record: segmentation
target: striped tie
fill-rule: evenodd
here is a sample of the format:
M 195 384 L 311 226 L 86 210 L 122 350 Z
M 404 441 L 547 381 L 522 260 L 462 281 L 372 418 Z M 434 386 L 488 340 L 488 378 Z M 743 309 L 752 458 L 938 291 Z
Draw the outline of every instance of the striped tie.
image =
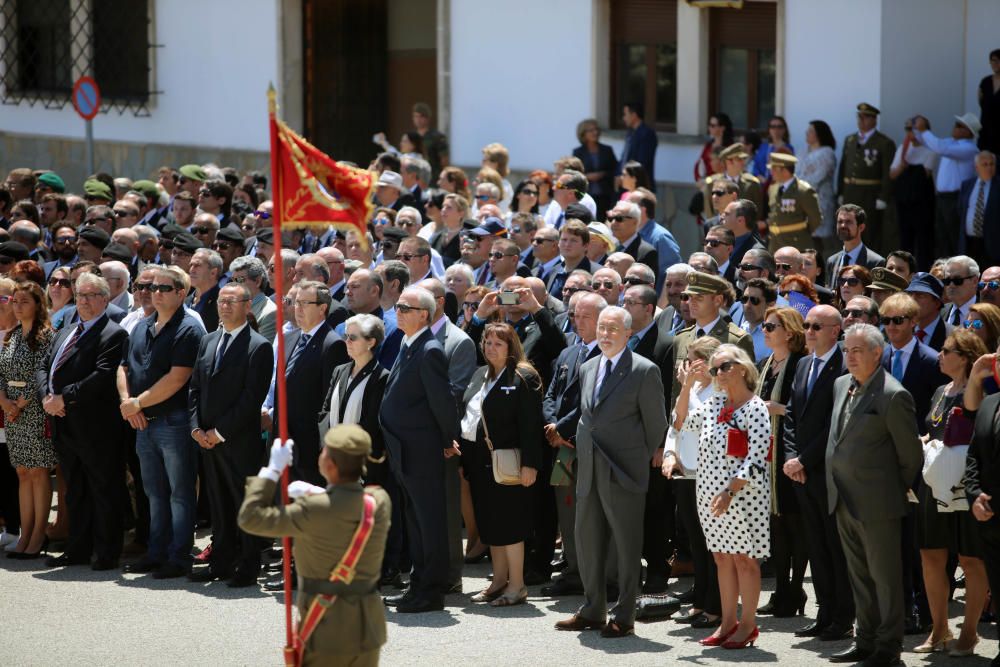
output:
M 83 323 L 79 323 L 59 357 L 56 361 L 54 367 L 53 372 L 58 371 L 61 367 L 68 359 L 74 351 L 76 344 L 83 333 L 84 329 Z

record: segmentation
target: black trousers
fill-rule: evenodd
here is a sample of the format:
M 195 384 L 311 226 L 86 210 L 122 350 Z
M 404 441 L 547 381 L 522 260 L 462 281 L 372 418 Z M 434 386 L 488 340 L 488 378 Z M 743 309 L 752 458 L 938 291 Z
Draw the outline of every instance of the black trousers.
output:
M 828 502 L 823 471 L 816 471 L 805 484 L 796 484 L 795 487 L 806 532 L 813 587 L 818 608 L 817 621 L 822 625 L 836 624 L 846 626 L 852 623 L 855 615 L 854 600 L 848 577 L 847 567 L 835 516 L 827 511 Z
M 771 558 L 775 571 L 775 590 L 774 595 L 779 605 L 789 608 L 798 608 L 803 594 L 803 581 L 808 561 L 809 552 L 802 512 L 795 511 L 771 516 Z
M 129 495 L 128 489 L 123 489 L 123 507 L 125 512 L 134 516 L 134 543 L 141 545 L 148 544 L 150 525 L 150 511 L 148 498 L 144 490 L 140 464 L 136 450 L 136 431 L 126 425 L 124 429 L 124 452 L 127 471 L 131 476 L 133 481 L 134 507 L 134 515 L 132 501 Z
M 259 538 L 242 531 L 237 525 L 237 516 L 243 501 L 246 478 L 252 475 L 261 466 L 264 452 L 263 440 L 252 436 L 244 439 L 232 438 L 212 449 L 200 449 L 203 471 L 201 493 L 208 498 L 212 527 L 212 550 L 210 558 L 210 566 L 213 571 L 225 575 L 237 573 L 255 575 L 259 573 L 264 542 Z
M 66 484 L 66 506 L 69 517 L 67 555 L 75 559 L 89 559 L 93 553 L 99 558 L 113 561 L 118 559 L 122 550 L 124 514 L 120 500 L 125 492 L 125 469 L 120 440 L 87 437 L 60 427 L 54 443 Z
M 0 514 L 4 519 L 6 531 L 17 535 L 20 529 L 19 500 L 18 493 L 19 483 L 15 468 L 10 464 L 9 453 L 6 443 L 2 443 L 0 447 Z
M 644 510 L 643 539 L 642 555 L 647 564 L 647 577 L 651 575 L 669 576 L 669 568 L 668 561 L 673 551 L 672 543 L 675 523 L 675 502 L 669 481 L 657 468 L 651 468 Z
M 446 521 L 446 503 L 443 474 L 439 475 L 419 476 L 398 474 L 404 501 L 404 510 L 409 553 L 412 564 L 410 580 L 410 590 L 414 595 L 436 599 L 443 595 L 448 586 L 449 564 L 449 551 Z
M 694 571 L 694 595 L 693 606 L 713 615 L 721 614 L 720 594 L 715 560 L 707 548 L 697 511 L 696 488 L 695 479 L 674 479 L 671 484 L 676 504 L 678 525 L 683 526 L 689 542 Z
M 556 499 L 554 489 L 548 482 L 551 476 L 555 450 L 548 447 L 543 454 L 543 464 L 537 475 L 537 482 L 530 487 L 532 511 L 532 529 L 530 538 L 526 541 L 525 572 L 531 571 L 546 577 L 551 575 L 556 538 L 558 533 L 558 516 L 555 503 Z

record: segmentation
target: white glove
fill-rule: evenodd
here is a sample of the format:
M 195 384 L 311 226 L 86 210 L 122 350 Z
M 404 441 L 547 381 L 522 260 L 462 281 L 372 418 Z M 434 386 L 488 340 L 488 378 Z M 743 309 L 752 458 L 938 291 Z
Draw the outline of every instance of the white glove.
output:
M 880 199 L 876 199 L 876 209 L 882 211 L 880 210 L 885 210 L 887 207 L 887 203 L 884 201 Z
M 288 494 L 290 498 L 298 498 L 311 495 L 321 494 L 327 492 L 324 488 L 314 485 L 303 480 L 299 480 L 290 483 L 288 487 Z
M 276 439 L 270 451 L 270 455 L 269 462 L 267 467 L 280 475 L 292 460 L 293 456 L 293 440 L 288 439 L 283 447 L 280 439 Z

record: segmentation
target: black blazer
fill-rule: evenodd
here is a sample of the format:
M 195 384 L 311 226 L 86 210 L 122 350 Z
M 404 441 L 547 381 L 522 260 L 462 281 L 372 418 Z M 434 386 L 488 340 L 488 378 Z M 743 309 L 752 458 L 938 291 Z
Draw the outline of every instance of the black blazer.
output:
M 341 301 L 335 300 L 330 305 L 326 321 L 331 330 L 335 328 L 350 317 L 352 313 L 349 310 Z
M 362 396 L 359 424 L 372 439 L 372 458 L 379 459 L 386 453 L 382 429 L 379 423 L 379 412 L 389 373 L 374 357 L 366 367 L 361 370 L 358 376 L 359 383 L 365 376 L 369 377 Z M 345 397 L 352 380 L 351 374 L 354 368 L 353 360 L 334 368 L 330 384 L 318 416 L 319 433 L 321 440 L 331 426 L 329 409 L 335 388 L 339 388 L 341 399 L 341 410 L 346 404 Z M 334 415 L 333 424 L 341 423 L 341 415 Z
M 996 264 L 1000 259 L 1000 176 L 995 176 L 991 179 L 989 193 L 985 200 L 983 235 L 984 249 L 990 264 Z M 966 221 L 969 209 L 974 208 L 976 203 L 972 198 L 973 191 L 978 181 L 978 176 L 964 181 L 961 185 L 959 193 L 959 229 L 958 252 L 965 254 L 967 242 L 966 231 Z
M 547 449 L 545 441 L 542 404 L 541 381 L 537 374 L 527 369 L 514 370 L 506 368 L 482 403 L 482 418 L 477 429 L 477 442 L 485 443 L 485 432 L 482 421 L 486 421 L 493 449 L 521 449 L 521 466 L 541 470 L 543 453 Z M 482 366 L 475 372 L 464 394 L 463 407 L 481 390 L 486 380 L 488 366 Z
M 104 313 L 80 338 L 64 363 L 51 378 L 54 394 L 63 395 L 66 417 L 51 417 L 53 434 L 58 444 L 71 447 L 88 456 L 93 454 L 94 446 L 105 445 L 119 446 L 120 442 L 116 436 L 123 432 L 116 381 L 128 333 Z M 42 368 L 36 372 L 38 392 L 42 398 L 49 393 L 50 370 L 65 340 L 73 334 L 75 327 L 65 327 L 54 337 Z
M 832 355 L 820 372 L 815 382 L 812 393 L 807 396 L 807 386 L 812 358 L 809 354 L 798 361 L 783 423 L 785 460 L 797 458 L 806 470 L 807 478 L 806 484 L 825 484 L 825 459 L 833 402 L 834 381 L 846 372 L 846 365 L 840 346 L 836 345 Z
M 609 145 L 598 143 L 597 166 L 593 171 L 605 172 L 603 178 L 599 180 L 604 197 L 612 198 L 614 194 L 614 178 L 618 164 L 613 148 Z M 581 145 L 573 149 L 573 156 L 579 158 L 584 165 L 586 171 L 591 171 L 588 167 L 589 151 L 585 146 Z
M 651 361 L 660 369 L 661 379 L 664 389 L 664 400 L 666 413 L 669 415 L 672 409 L 670 401 L 674 376 L 672 362 L 673 356 L 674 336 L 660 328 L 655 321 L 643 337 L 636 343 L 633 352 Z
M 256 460 L 262 457 L 263 448 L 261 443 L 260 408 L 267 396 L 274 364 L 274 355 L 270 342 L 247 325 L 236 337 L 231 339 L 219 366 L 215 368 L 216 351 L 225 332 L 219 328 L 202 337 L 196 362 L 191 376 L 188 401 L 191 429 L 216 430 L 226 440 L 222 447 L 229 453 Z
M 580 347 L 573 345 L 562 350 L 554 365 L 554 375 L 543 400 L 543 413 L 546 424 L 555 424 L 560 437 L 570 442 L 575 442 L 577 427 L 580 416 L 580 392 L 581 388 L 579 370 L 583 362 L 600 354 L 600 349 L 596 344 L 587 356 L 582 355 Z
M 733 252 L 730 257 L 729 263 L 723 275 L 730 283 L 736 284 L 736 273 L 738 266 L 742 261 L 743 257 L 748 250 L 753 249 L 757 249 L 766 250 L 766 247 L 754 233 L 750 233 L 744 240 L 734 247 Z
M 125 310 L 113 304 L 109 303 L 106 309 L 105 314 L 113 323 L 119 323 L 124 319 L 127 314 Z M 67 310 L 62 319 L 62 323 L 59 329 L 66 329 L 68 324 L 79 324 L 79 317 L 75 305 L 71 305 Z
M 643 240 L 641 236 L 637 235 L 635 239 L 626 247 L 622 251 L 634 258 L 636 262 L 644 264 L 650 267 L 653 271 L 655 275 L 659 273 L 659 264 L 658 253 L 655 247 Z
M 912 395 L 914 402 L 918 433 L 925 433 L 927 429 L 925 419 L 930 410 L 932 397 L 938 387 L 949 382 L 949 378 L 941 372 L 938 362 L 938 353 L 928 346 L 918 341 L 908 362 L 901 384 Z M 882 365 L 886 372 L 891 375 L 893 349 L 891 345 L 886 345 L 883 352 Z
M 430 243 L 432 249 L 437 250 L 441 256 L 443 262 L 446 267 L 457 261 L 461 258 L 460 248 L 461 238 L 461 230 L 449 241 L 446 242 L 447 233 L 447 229 L 442 229 L 431 236 Z
M 825 269 L 826 282 L 828 287 L 836 292 L 838 287 L 835 283 L 837 279 L 836 271 L 842 268 L 840 264 L 844 255 L 844 251 L 840 250 L 829 257 L 826 262 Z M 863 246 L 854 264 L 864 266 L 870 271 L 875 268 L 885 265 L 886 259 L 866 246 Z
M 546 387 L 552 378 L 552 364 L 566 346 L 566 338 L 555 322 L 554 316 L 548 309 L 543 307 L 533 315 L 530 322 L 515 326 L 522 344 L 525 356 L 539 373 Z M 467 332 L 476 346 L 478 363 L 485 364 L 480 343 L 485 326 L 471 322 Z
M 448 363 L 442 346 L 428 328 L 405 350 L 390 373 L 379 413 L 379 421 L 382 427 L 391 470 L 397 475 L 441 479 L 445 473 L 443 449 L 449 447 L 457 435 L 459 420 L 448 374 Z
M 964 482 L 969 503 L 973 503 L 980 493 L 984 492 L 992 496 L 991 506 L 996 507 L 998 494 L 1000 494 L 1000 414 L 997 409 L 1000 405 L 1000 394 L 992 394 L 984 399 L 976 415 L 974 432 L 967 454 Z M 1000 516 L 996 515 L 986 523 L 1000 528 Z
M 185 301 L 185 305 L 191 308 L 197 312 L 201 318 L 207 332 L 211 333 L 217 329 L 219 325 L 219 320 L 217 304 L 220 288 L 218 284 L 203 295 L 197 304 L 194 304 L 194 292 L 191 293 Z

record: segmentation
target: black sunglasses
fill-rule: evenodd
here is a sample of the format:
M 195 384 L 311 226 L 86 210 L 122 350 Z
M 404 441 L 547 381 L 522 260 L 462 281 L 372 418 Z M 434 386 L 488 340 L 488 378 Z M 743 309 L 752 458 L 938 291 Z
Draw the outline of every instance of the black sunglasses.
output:
M 721 245 L 732 245 L 724 241 L 717 239 L 706 239 L 702 245 L 705 246 L 715 248 Z
M 139 282 L 135 282 L 132 287 L 134 292 L 140 292 L 150 290 L 152 283 L 147 282 L 143 283 Z
M 986 289 L 995 290 L 1000 289 L 1000 281 L 994 280 L 990 280 L 992 281 L 984 282 L 982 281 L 978 283 L 978 289 L 981 290 Z
M 825 327 L 830 325 L 823 324 L 819 323 L 808 323 L 808 322 L 804 324 L 804 329 L 808 331 L 810 329 L 817 332 L 821 330 Z
M 65 288 L 69 288 L 72 286 L 72 282 L 68 279 L 60 278 L 51 278 L 47 281 L 49 286 L 59 286 Z
M 173 285 L 153 284 L 149 284 L 148 290 L 152 293 L 160 293 L 164 294 L 178 290 Z
M 725 373 L 729 372 L 735 364 L 735 361 L 726 361 L 718 366 L 710 368 L 709 372 L 712 377 L 717 376 L 720 372 Z
M 837 283 L 841 286 L 850 286 L 854 287 L 860 284 L 861 280 L 855 277 L 839 278 Z
M 884 316 L 880 318 L 883 325 L 887 325 L 891 324 L 900 325 L 910 319 L 906 316 Z
M 762 271 L 763 267 L 747 263 L 741 263 L 738 268 L 742 271 L 747 271 L 745 272 L 754 271 Z
M 963 276 L 965 277 L 943 278 L 941 280 L 942 284 L 946 286 L 953 284 L 956 286 L 963 284 L 968 279 L 974 278 L 974 276 Z
M 777 328 L 783 326 L 779 324 L 771 322 L 764 322 L 761 326 L 763 330 L 769 332 L 773 332 Z
M 744 304 L 748 302 L 756 306 L 762 302 L 760 297 L 744 295 L 739 299 Z
M 866 312 L 862 310 L 858 309 L 848 309 L 843 311 L 843 316 L 858 319 L 866 316 Z
M 652 283 L 641 278 L 635 276 L 631 276 L 624 279 L 623 283 L 631 286 L 642 285 L 652 285 Z
M 602 281 L 598 280 L 599 281 L 593 281 L 591 285 L 592 289 L 599 289 L 603 287 L 605 289 L 612 289 L 615 287 L 615 283 L 613 281 L 609 280 Z
M 413 311 L 427 310 L 423 308 L 411 306 L 404 304 L 396 304 L 395 308 L 398 312 L 403 313 L 408 313 Z
M 204 227 L 198 226 L 200 227 L 191 227 L 191 234 L 206 234 L 212 230 L 208 227 Z

